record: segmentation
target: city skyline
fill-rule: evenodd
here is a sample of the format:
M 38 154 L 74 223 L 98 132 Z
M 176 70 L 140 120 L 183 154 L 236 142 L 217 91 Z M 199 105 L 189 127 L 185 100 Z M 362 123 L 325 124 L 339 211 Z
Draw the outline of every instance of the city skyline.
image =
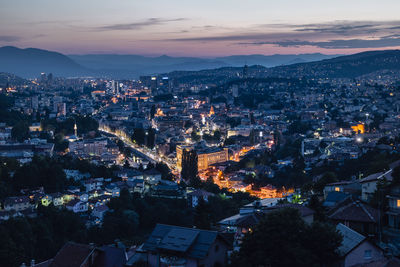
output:
M 276 2 L 255 0 L 246 2 L 245 7 L 241 1 L 219 1 L 215 3 L 211 1 L 168 1 L 168 4 L 160 0 L 145 1 L 72 1 L 57 3 L 49 0 L 31 1 L 22 0 L 18 1 L 5 1 L 0 4 L 0 47 L 9 45 L 24 48 L 33 47 L 61 52 L 67 54 L 138 54 L 150 56 L 166 55 L 208 57 L 253 54 L 294 54 L 305 53 L 350 54 L 368 50 L 400 49 L 400 22 L 396 13 L 400 6 L 398 1 L 346 1 L 339 1 L 322 3 L 313 0 L 303 1 L 284 1 Z

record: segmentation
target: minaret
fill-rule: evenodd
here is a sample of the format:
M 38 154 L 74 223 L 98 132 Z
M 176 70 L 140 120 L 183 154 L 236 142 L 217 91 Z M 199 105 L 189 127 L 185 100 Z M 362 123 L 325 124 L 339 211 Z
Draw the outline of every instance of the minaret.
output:
M 213 106 L 211 104 L 210 113 L 209 111 L 209 116 L 216 114 L 215 113 Z
M 75 121 L 74 128 L 74 133 L 77 138 L 77 125 Z
M 242 76 L 245 80 L 248 76 L 248 66 L 246 63 L 243 68 L 242 75 Z

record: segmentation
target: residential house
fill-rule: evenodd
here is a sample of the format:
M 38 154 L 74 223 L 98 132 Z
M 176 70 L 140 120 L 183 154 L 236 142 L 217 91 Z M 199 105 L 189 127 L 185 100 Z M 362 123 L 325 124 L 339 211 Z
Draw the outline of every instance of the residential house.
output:
M 360 180 L 361 188 L 361 199 L 364 201 L 369 201 L 372 197 L 375 192 L 376 192 L 378 183 L 381 181 L 391 181 L 392 179 L 392 169 L 389 170 L 384 172 L 381 172 L 373 174 L 372 174 Z
M 85 181 L 84 183 L 85 189 L 86 187 L 86 192 L 89 192 L 95 190 L 101 189 L 101 188 L 103 184 L 104 179 L 102 178 L 96 178 L 94 179 L 90 179 Z
M 109 183 L 111 184 L 106 185 L 105 190 L 105 194 L 111 195 L 113 197 L 119 197 L 120 195 L 120 188 L 114 183 Z
M 198 189 L 194 191 L 187 194 L 188 203 L 193 207 L 196 207 L 201 199 L 206 202 L 208 202 L 208 198 L 214 196 L 214 194 L 201 189 Z
M 115 175 L 121 178 L 122 180 L 131 181 L 138 179 L 143 179 L 143 172 L 138 171 L 133 169 L 125 169 L 115 172 Z
M 216 231 L 212 231 L 159 224 L 157 224 L 150 236 L 144 244 L 142 249 L 147 253 L 147 266 L 151 267 L 166 266 L 225 266 L 227 263 L 227 253 L 230 247 L 225 238 Z
M 41 203 L 43 206 L 47 206 L 51 204 L 53 201 L 53 197 L 51 195 L 47 194 L 45 195 L 41 198 Z
M 333 208 L 328 212 L 328 219 L 336 224 L 341 223 L 351 228 L 356 231 L 361 233 L 365 235 L 375 235 L 378 229 L 377 229 L 380 218 L 378 210 L 358 200 L 352 198 L 348 198 L 341 202 Z
M 276 205 L 278 204 L 278 201 L 282 198 L 267 198 L 265 199 L 257 200 L 251 203 L 244 206 L 240 209 L 240 214 L 244 214 L 253 213 L 257 211 L 260 211 Z
M 396 229 L 400 229 L 400 186 L 396 186 L 392 187 L 389 194 L 387 195 L 388 203 L 389 208 L 386 214 L 388 218 L 388 227 Z
M 102 220 L 105 214 L 109 209 L 107 206 L 108 205 L 100 205 L 96 207 L 95 207 L 92 212 L 92 215 L 95 217 L 100 218 L 98 219 Z
M 145 182 L 151 185 L 154 185 L 160 182 L 161 180 L 161 173 L 154 169 L 150 169 L 145 171 L 143 177 Z
M 177 183 L 169 181 L 164 180 L 156 185 L 151 186 L 150 191 L 149 189 L 149 194 L 154 197 L 169 198 L 184 198 L 184 192 Z
M 333 192 L 334 191 L 339 192 L 343 192 L 351 194 L 359 194 L 357 193 L 361 192 L 361 186 L 359 182 L 357 181 L 341 181 L 339 182 L 328 184 L 324 187 L 324 197 L 326 198 L 329 192 Z
M 100 189 L 98 190 L 94 189 L 96 190 L 89 191 L 88 194 L 88 198 L 90 199 L 99 197 L 105 195 L 105 190 Z
M 343 192 L 337 191 L 333 191 L 328 193 L 324 202 L 323 201 L 323 206 L 326 208 L 331 208 L 335 206 L 347 198 L 351 197 L 351 195 Z
M 93 209 L 98 206 L 104 205 L 110 201 L 111 200 L 111 196 L 107 195 L 100 195 L 102 196 L 95 197 L 90 199 L 89 201 L 89 205 L 91 209 Z
M 126 254 L 123 248 L 112 246 L 93 247 L 92 245 L 80 244 L 72 242 L 68 242 L 59 250 L 55 257 L 46 261 L 39 263 L 35 265 L 33 260 L 32 267 L 87 267 L 91 266 L 112 267 L 124 267 L 126 262 Z
M 74 199 L 76 194 L 71 192 L 72 191 L 67 190 L 69 191 L 64 192 L 63 197 L 63 203 L 67 203 Z
M 75 200 L 72 200 L 66 204 L 66 208 L 69 210 L 73 211 L 75 213 L 85 212 L 88 211 L 88 204 L 87 202 L 83 202 L 78 199 L 73 199 Z
M 56 193 L 50 194 L 50 197 L 51 195 L 53 201 L 53 205 L 57 207 L 58 206 L 59 206 L 63 205 L 64 201 L 63 200 L 63 194 L 62 194 L 58 192 Z
M 82 180 L 83 179 L 91 177 L 89 173 L 82 173 L 78 170 L 76 170 L 64 169 L 65 174 L 68 179 L 72 179 L 76 181 Z
M 134 179 L 136 180 L 128 181 L 126 183 L 128 187 L 130 192 L 133 193 L 137 193 L 142 194 L 144 191 L 144 180 L 142 179 Z
M 76 197 L 80 199 L 79 200 L 83 202 L 87 202 L 89 198 L 89 194 L 85 192 L 80 192 L 76 194 Z
M 369 263 L 378 262 L 384 259 L 384 255 L 382 249 L 376 246 L 372 243 L 364 236 L 343 224 L 339 223 L 336 227 L 337 230 L 343 237 L 342 243 L 338 250 L 340 257 L 340 261 L 337 266 L 349 267 L 352 266 L 364 266 Z M 375 265 L 378 266 L 385 266 L 383 265 Z
M 9 197 L 5 199 L 4 204 L 4 210 L 9 211 L 11 210 L 20 211 L 31 208 L 32 206 L 30 202 L 30 198 L 27 196 L 18 196 L 16 197 Z

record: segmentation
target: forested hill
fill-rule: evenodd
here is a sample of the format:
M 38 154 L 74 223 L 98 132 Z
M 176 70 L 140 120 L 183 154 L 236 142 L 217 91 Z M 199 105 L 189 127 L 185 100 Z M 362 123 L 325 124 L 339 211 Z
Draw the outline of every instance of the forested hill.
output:
M 339 78 L 353 78 L 378 71 L 389 70 L 393 70 L 400 71 L 400 50 L 386 50 L 384 51 L 373 51 L 360 53 L 346 56 L 342 56 L 331 59 L 313 62 L 296 64 L 271 68 L 266 71 L 266 76 L 289 77 L 316 77 Z

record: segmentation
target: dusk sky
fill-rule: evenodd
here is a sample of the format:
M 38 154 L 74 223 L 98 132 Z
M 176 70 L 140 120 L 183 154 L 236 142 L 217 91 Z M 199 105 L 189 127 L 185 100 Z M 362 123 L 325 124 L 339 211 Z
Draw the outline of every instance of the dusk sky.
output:
M 23 48 L 32 47 L 56 51 L 68 54 L 105 53 L 184 56 L 198 56 L 207 57 L 244 54 L 289 54 L 321 52 L 327 54 L 346 54 L 369 50 L 400 48 L 400 0 L 336 0 L 332 1 L 312 0 L 281 0 L 277 1 L 263 0 L 145 0 L 0 0 L 0 46 L 10 45 Z

